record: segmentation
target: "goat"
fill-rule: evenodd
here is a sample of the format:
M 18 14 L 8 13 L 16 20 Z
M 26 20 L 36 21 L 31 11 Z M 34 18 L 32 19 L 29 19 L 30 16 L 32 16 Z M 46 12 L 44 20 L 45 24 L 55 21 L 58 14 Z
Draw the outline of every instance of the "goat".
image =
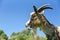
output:
M 38 9 L 34 6 L 33 5 L 34 9 L 34 12 L 31 13 L 30 18 L 26 24 L 26 27 L 31 28 L 33 31 L 36 39 L 36 33 L 37 35 L 36 30 L 38 28 L 39 28 L 46 34 L 47 40 L 60 40 L 60 27 L 58 27 L 52 24 L 48 21 L 44 15 L 45 14 L 43 14 L 45 9 L 51 9 L 53 8 L 49 7 L 48 3 L 47 5 L 44 5 Z

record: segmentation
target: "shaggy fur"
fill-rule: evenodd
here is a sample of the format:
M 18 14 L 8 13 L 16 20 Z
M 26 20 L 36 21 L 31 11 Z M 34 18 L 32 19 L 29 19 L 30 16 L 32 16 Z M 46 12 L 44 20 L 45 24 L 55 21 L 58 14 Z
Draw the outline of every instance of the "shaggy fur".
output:
M 47 40 L 60 40 L 60 27 L 55 26 L 49 22 L 46 18 L 43 13 L 45 12 L 42 10 L 45 8 L 45 5 L 44 8 L 43 7 L 39 9 L 40 10 L 40 14 L 39 11 L 36 13 L 38 13 L 38 17 L 35 12 L 32 12 L 30 16 L 30 18 L 26 24 L 26 28 L 27 27 L 34 29 L 33 32 L 35 33 L 34 36 L 36 33 L 36 29 L 39 28 L 46 34 Z

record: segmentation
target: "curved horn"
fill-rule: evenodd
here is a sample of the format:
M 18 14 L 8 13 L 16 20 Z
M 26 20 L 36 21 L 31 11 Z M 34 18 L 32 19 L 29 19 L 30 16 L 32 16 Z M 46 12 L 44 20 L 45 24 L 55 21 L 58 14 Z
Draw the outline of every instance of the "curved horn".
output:
M 44 5 L 38 9 L 37 8 L 37 12 L 40 12 L 46 9 L 54 9 L 52 8 L 51 8 L 49 4 L 46 4 Z
M 37 13 L 37 9 L 36 6 L 33 6 L 35 13 Z
M 38 12 L 36 6 L 34 6 L 33 5 L 34 11 L 38 17 Z
M 33 5 L 34 11 L 36 14 L 39 19 L 40 17 L 38 13 L 38 11 L 35 5 L 34 7 Z

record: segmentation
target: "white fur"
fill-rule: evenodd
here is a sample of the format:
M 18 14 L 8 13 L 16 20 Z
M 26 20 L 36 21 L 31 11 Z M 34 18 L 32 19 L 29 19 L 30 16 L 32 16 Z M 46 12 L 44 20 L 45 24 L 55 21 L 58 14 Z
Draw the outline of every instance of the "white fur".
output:
M 59 33 L 59 37 L 60 35 L 60 26 L 59 27 L 58 25 L 57 30 Z
M 30 22 L 30 18 L 26 23 L 25 25 L 26 25 L 27 27 Z
M 28 27 L 26 28 L 32 30 L 32 28 Z
M 31 12 L 30 15 L 31 16 L 36 12 Z M 43 11 L 39 14 L 44 14 L 44 9 Z
M 44 14 L 44 9 L 43 11 L 39 14 Z
M 30 16 L 34 14 L 36 12 L 32 12 L 31 11 Z
M 26 22 L 25 26 L 26 25 L 27 27 L 30 21 L 31 17 L 35 12 L 31 12 L 30 15 L 30 19 Z

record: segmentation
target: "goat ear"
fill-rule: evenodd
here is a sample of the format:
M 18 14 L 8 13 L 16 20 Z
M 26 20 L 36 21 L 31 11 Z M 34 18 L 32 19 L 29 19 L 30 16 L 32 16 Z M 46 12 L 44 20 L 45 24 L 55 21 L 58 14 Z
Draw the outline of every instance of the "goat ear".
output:
M 46 4 L 42 6 L 38 9 L 36 10 L 39 12 L 41 12 L 46 9 L 54 9 L 52 8 L 51 8 L 49 4 Z

